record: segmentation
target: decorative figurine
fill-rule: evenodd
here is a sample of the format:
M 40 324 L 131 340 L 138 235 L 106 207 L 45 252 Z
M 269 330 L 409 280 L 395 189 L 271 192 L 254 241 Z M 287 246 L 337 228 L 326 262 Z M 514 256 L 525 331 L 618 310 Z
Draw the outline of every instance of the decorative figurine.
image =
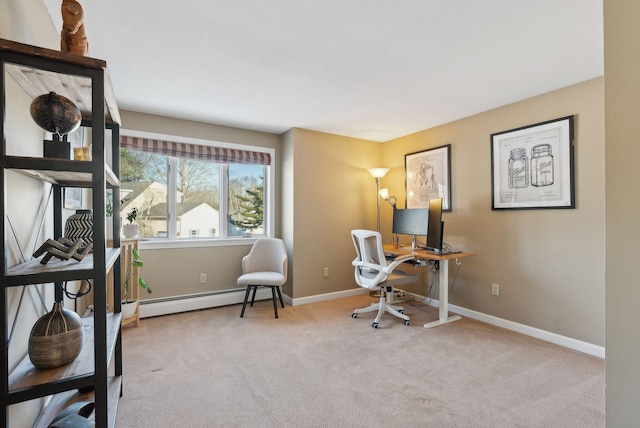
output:
M 63 22 L 61 34 L 61 51 L 79 55 L 86 56 L 88 52 L 88 44 L 83 23 L 84 15 L 83 9 L 80 3 L 76 0 L 63 0 L 61 8 Z
M 63 237 L 62 237 L 57 240 L 49 239 L 44 243 L 34 252 L 33 256 L 37 258 L 41 256 L 42 254 L 47 253 L 42 259 L 40 263 L 44 265 L 50 261 L 52 257 L 56 257 L 62 260 L 68 260 L 72 258 L 80 262 L 86 255 L 90 253 L 93 247 L 92 243 L 87 243 L 81 238 L 77 239 L 75 242 Z

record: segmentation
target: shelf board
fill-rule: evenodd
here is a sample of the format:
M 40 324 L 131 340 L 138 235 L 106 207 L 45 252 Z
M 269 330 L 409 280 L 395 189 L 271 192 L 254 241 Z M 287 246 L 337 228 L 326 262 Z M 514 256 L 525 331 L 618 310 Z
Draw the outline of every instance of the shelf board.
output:
M 72 100 L 77 105 L 85 119 L 91 119 L 92 104 L 91 83 L 91 78 L 53 72 L 22 65 L 6 63 L 6 70 L 27 93 L 33 98 L 53 91 Z M 59 61 L 91 68 L 105 70 L 105 119 L 109 122 L 121 124 L 121 120 L 108 70 L 105 61 L 101 60 L 19 43 L 0 38 L 0 49 L 22 54 L 40 57 L 49 60 Z
M 35 387 L 63 381 L 74 377 L 91 375 L 95 372 L 94 355 L 94 347 L 93 316 L 83 317 L 83 322 L 85 326 L 85 338 L 80 355 L 72 362 L 60 367 L 52 369 L 42 370 L 35 368 L 27 355 L 9 376 L 9 395 L 13 392 Z M 110 361 L 114 350 L 116 342 L 121 326 L 121 313 L 107 313 L 107 361 Z
M 34 428 L 44 428 L 48 427 L 53 419 L 64 409 L 75 402 L 84 401 L 94 401 L 94 392 L 88 392 L 82 393 L 75 390 L 54 395 L 49 403 L 45 407 L 42 413 L 34 425 Z M 119 397 L 121 392 L 122 376 L 113 376 L 108 378 L 108 427 L 115 427 L 115 422 Z M 95 420 L 95 411 L 88 419 Z
M 13 286 L 55 282 L 88 279 L 93 278 L 93 254 L 89 254 L 80 261 L 72 259 L 65 261 L 53 257 L 46 265 L 41 264 L 40 261 L 44 255 L 7 269 L 5 281 L 7 286 Z M 120 248 L 105 248 L 106 268 L 107 272 L 111 269 L 120 253 Z
M 13 156 L 5 156 L 5 167 L 33 178 L 46 182 L 66 187 L 90 187 L 92 184 L 92 162 L 88 161 L 80 161 L 60 159 L 40 158 Z M 119 180 L 108 165 L 105 165 L 105 176 L 108 187 L 121 185 Z

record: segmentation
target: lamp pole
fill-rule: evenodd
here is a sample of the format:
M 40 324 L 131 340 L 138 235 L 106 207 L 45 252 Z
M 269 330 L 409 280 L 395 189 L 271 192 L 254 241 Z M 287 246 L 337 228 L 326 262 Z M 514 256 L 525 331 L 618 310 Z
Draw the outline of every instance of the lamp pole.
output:
M 376 181 L 376 190 L 377 212 L 377 226 L 376 231 L 380 233 L 380 190 L 381 178 L 384 177 L 389 170 L 388 168 L 369 168 L 368 171 Z
M 374 179 L 376 180 L 377 190 L 376 195 L 378 196 L 376 197 L 377 203 L 377 224 L 376 231 L 380 233 L 380 205 L 381 207 L 380 200 L 380 186 L 381 178 L 377 177 Z

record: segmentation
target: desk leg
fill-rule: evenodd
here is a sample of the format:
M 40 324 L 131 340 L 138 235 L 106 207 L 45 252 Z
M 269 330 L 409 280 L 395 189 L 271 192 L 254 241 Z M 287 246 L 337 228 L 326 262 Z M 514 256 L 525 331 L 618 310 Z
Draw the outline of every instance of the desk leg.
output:
M 424 324 L 424 328 L 430 328 L 461 319 L 461 316 L 455 315 L 448 318 L 448 260 L 442 260 L 439 264 L 439 320 Z

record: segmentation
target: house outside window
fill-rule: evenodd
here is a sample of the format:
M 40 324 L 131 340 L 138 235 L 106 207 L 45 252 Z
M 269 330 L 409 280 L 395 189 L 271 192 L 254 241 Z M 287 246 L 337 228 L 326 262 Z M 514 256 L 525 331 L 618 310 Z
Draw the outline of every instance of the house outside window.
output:
M 141 238 L 157 240 L 230 239 L 251 236 L 269 236 L 273 216 L 272 163 L 265 165 L 264 152 L 270 162 L 273 156 L 273 149 L 227 144 L 222 146 L 233 155 L 244 156 L 239 163 L 216 158 L 202 160 L 202 152 L 211 152 L 212 142 L 190 139 L 185 142 L 167 142 L 154 134 L 151 140 L 146 132 L 144 136 L 124 136 L 124 130 L 120 147 L 121 208 L 121 219 L 135 207 L 139 213 L 136 221 L 139 225 Z M 153 152 L 157 146 L 163 145 L 172 148 L 187 149 L 180 151 Z M 188 158 L 189 152 L 197 151 L 198 159 Z M 200 231 L 209 231 L 208 235 L 201 236 Z M 253 156 L 259 161 L 252 163 Z M 251 158 L 244 154 L 250 152 Z

